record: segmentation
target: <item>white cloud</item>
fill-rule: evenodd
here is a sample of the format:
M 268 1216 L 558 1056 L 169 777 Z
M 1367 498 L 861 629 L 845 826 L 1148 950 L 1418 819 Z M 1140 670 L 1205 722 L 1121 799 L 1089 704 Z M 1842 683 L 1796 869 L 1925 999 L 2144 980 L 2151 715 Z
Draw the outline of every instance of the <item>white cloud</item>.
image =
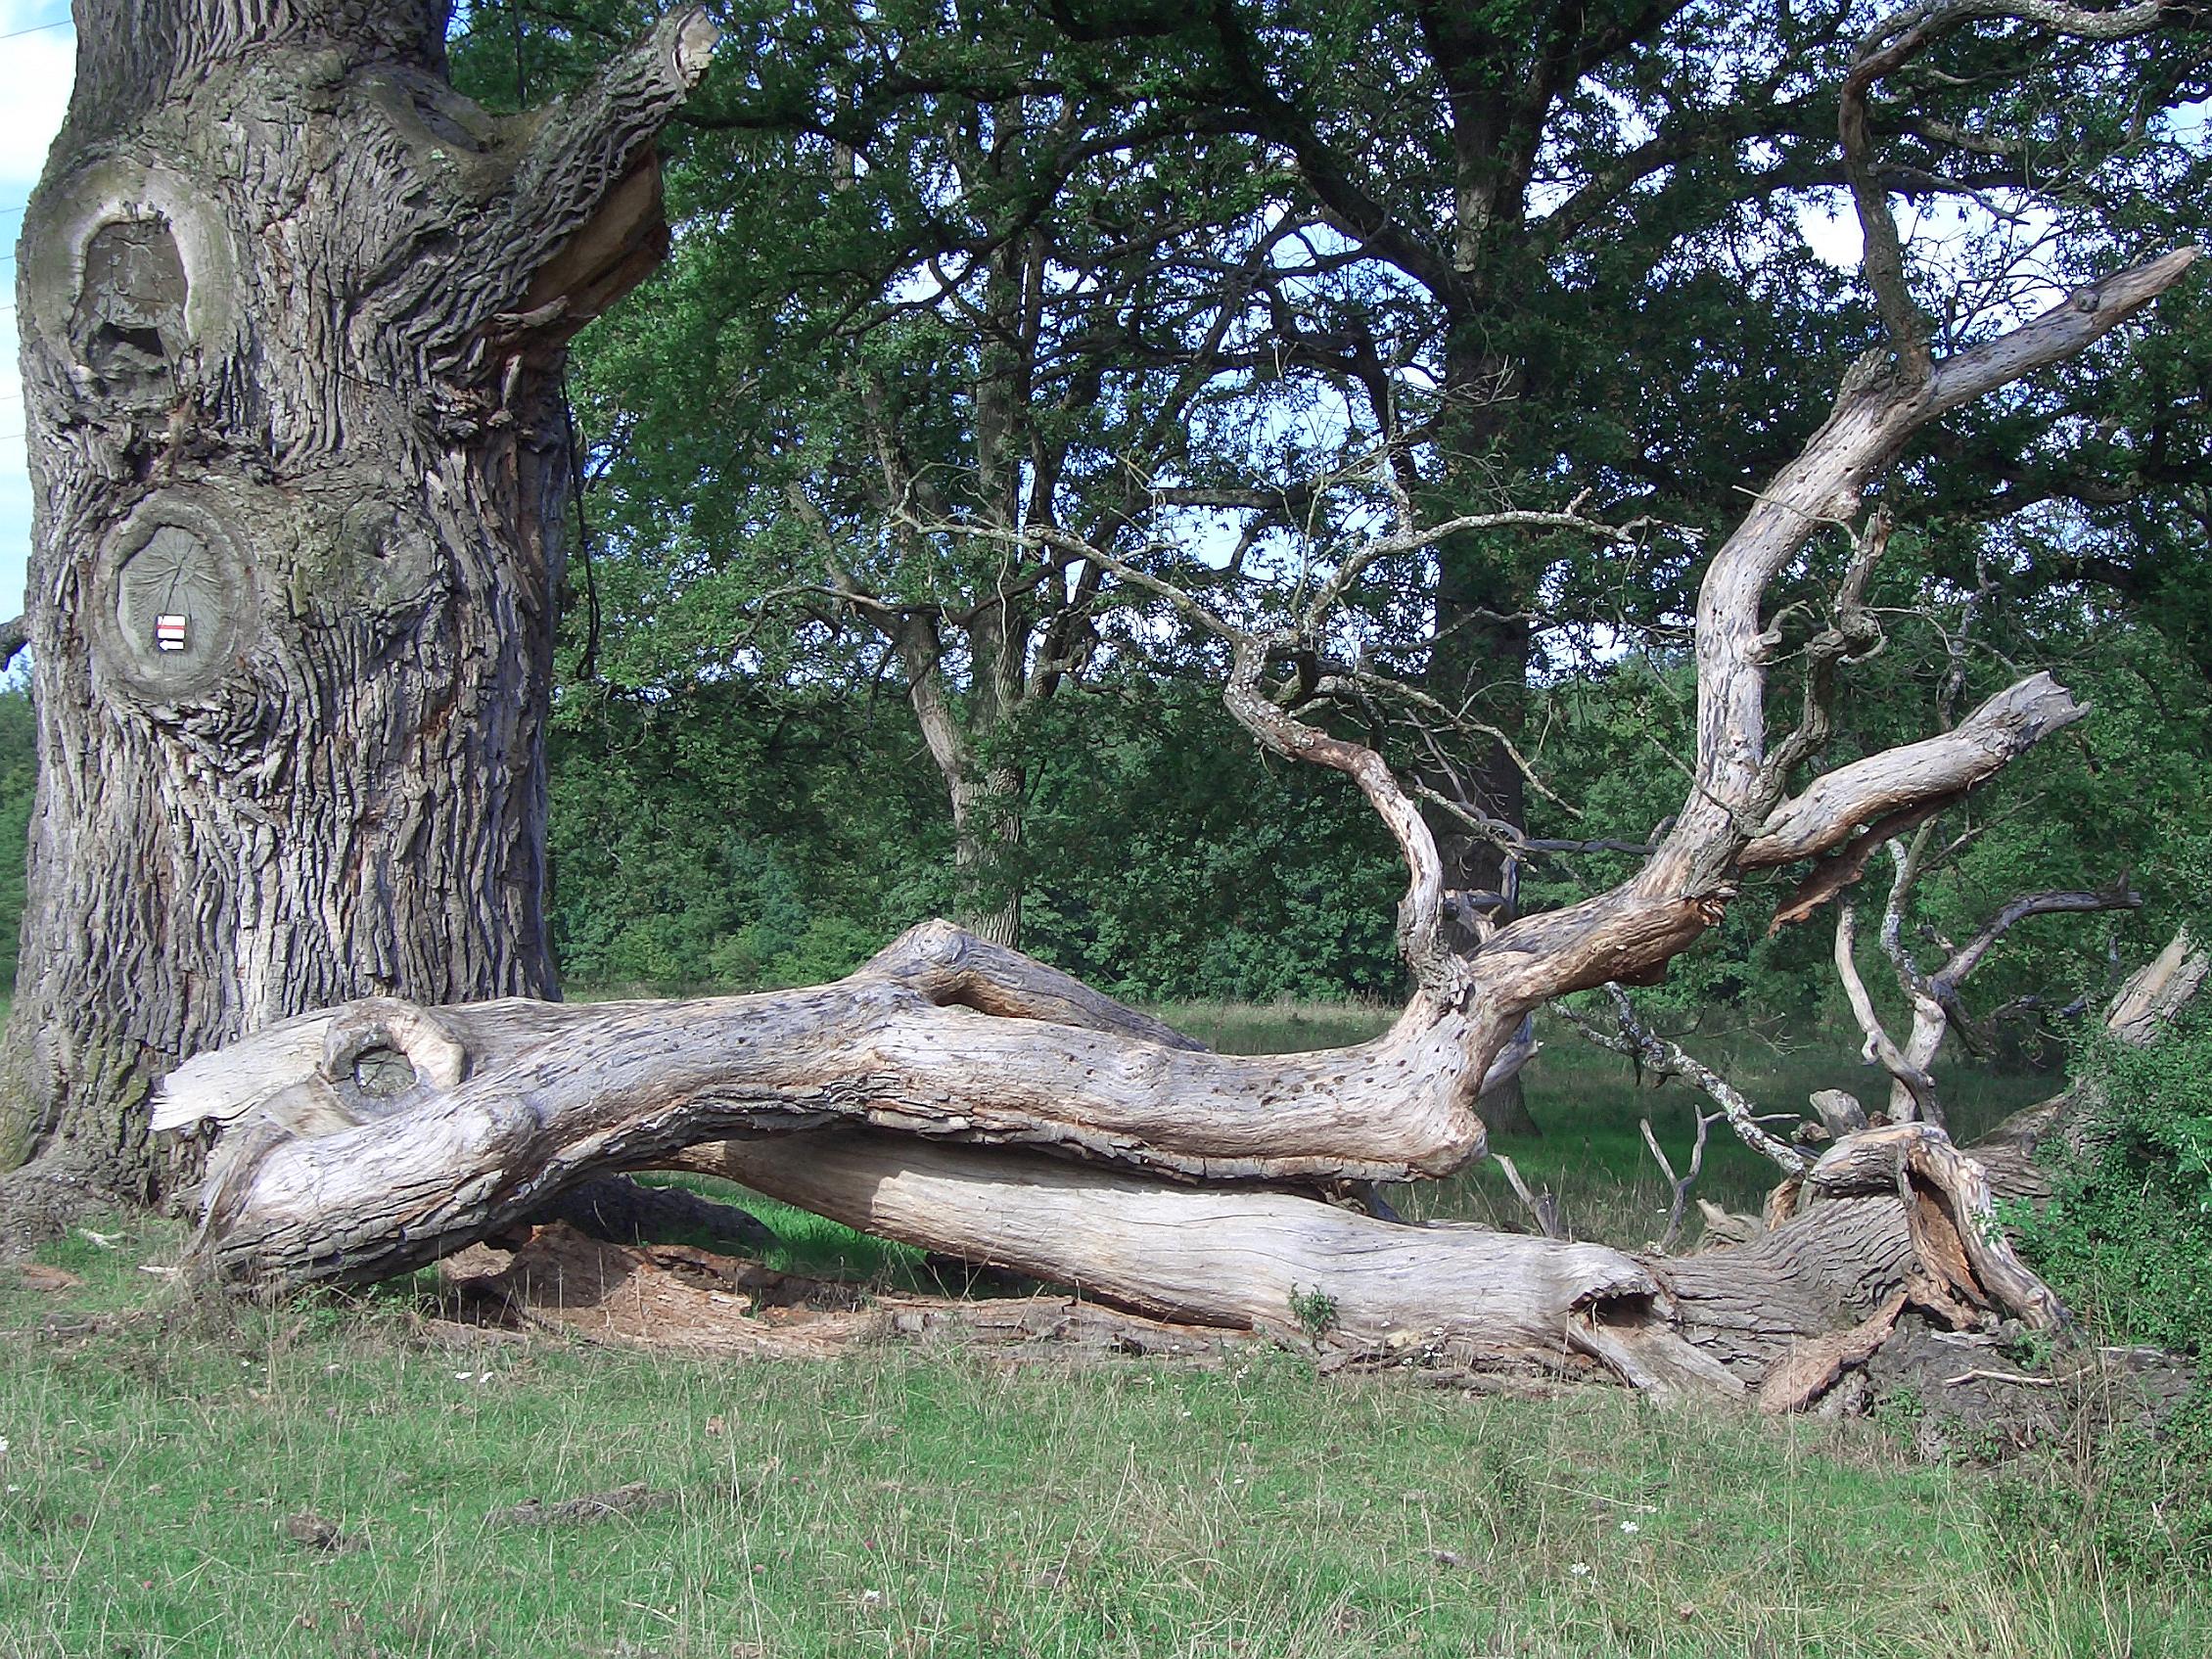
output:
M 14 36 L 0 42 L 0 279 L 1 304 L 0 315 L 0 619 L 15 614 L 23 591 L 29 548 L 30 493 L 23 438 L 24 418 L 18 360 L 15 299 L 18 243 L 23 221 L 22 207 L 38 176 L 65 113 L 74 71 L 74 36 L 66 0 L 0 0 L 0 35 Z

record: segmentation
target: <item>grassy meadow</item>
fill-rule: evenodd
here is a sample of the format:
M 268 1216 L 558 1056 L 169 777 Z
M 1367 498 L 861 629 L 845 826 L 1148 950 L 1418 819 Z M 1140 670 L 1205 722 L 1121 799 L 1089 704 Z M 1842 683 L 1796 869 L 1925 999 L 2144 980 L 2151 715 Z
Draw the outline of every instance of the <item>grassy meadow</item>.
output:
M 432 1273 L 359 1297 L 315 1294 L 279 1307 L 184 1308 L 161 1273 L 183 1243 L 175 1222 L 118 1217 L 47 1249 L 40 1283 L 0 1272 L 0 1659 L 438 1655 L 798 1659 L 804 1656 L 1433 1656 L 2199 1655 L 2212 1648 L 2212 1584 L 2199 1569 L 2125 1547 L 2132 1523 L 2095 1455 L 1954 1466 L 1915 1455 L 1910 1401 L 1867 1422 L 1770 1421 L 1738 1408 L 1664 1409 L 1602 1387 L 1537 1398 L 1437 1390 L 1408 1375 L 1320 1377 L 1294 1354 L 1240 1355 L 1218 1363 L 1021 1361 L 885 1342 L 826 1362 L 713 1359 L 484 1330 L 442 1318 Z M 1662 1204 L 1634 1118 L 1686 1142 L 1687 1090 L 1650 1088 L 1566 1035 L 1536 1062 L 1528 1094 L 1544 1136 L 1510 1148 L 1534 1180 L 1556 1186 L 1581 1228 L 1634 1244 L 1657 1229 Z M 779 1236 L 772 1266 L 927 1287 L 922 1258 L 776 1205 L 758 1206 Z M 1385 1012 L 1211 1006 L 1162 1011 L 1224 1048 L 1311 1046 L 1367 1036 Z M 1510 1196 L 1480 1173 L 1421 1195 L 1416 1209 L 1520 1220 Z M 524 1524 L 513 1506 L 615 1492 L 638 1482 L 650 1503 L 563 1524 Z M 1706 1185 L 1728 1203 L 1751 1202 L 1762 1177 L 1716 1137 Z M 1747 1049 L 1736 1075 L 1774 1100 L 1829 1080 L 1820 1067 L 1758 1069 Z M 2049 1083 L 1997 1081 L 1975 1098 L 1991 1117 Z
M 1598 1388 L 1540 1401 L 1440 1392 L 1404 1377 L 1321 1379 L 1288 1354 L 1224 1365 L 1011 1363 L 886 1346 L 832 1362 L 712 1361 L 498 1335 L 438 1321 L 413 1286 L 354 1301 L 319 1296 L 274 1310 L 177 1311 L 141 1264 L 174 1254 L 174 1225 L 117 1220 L 104 1247 L 79 1236 L 46 1257 L 82 1282 L 65 1291 L 0 1290 L 0 1654 L 122 1656 L 619 1655 L 642 1656 L 1025 1655 L 1234 1656 L 2202 1654 L 2212 1624 L 2199 1580 L 2119 1571 L 2049 1522 L 2023 1477 L 1923 1464 L 1882 1424 L 1772 1423 L 1735 1410 L 1667 1410 Z M 660 1505 L 565 1525 L 514 1525 L 501 1511 L 639 1483 Z

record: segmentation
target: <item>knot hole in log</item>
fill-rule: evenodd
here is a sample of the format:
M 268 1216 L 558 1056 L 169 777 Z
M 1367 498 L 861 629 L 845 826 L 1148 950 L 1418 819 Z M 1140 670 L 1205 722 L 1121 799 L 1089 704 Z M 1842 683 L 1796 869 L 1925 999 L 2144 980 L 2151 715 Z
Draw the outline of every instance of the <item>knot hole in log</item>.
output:
M 359 1118 L 385 1117 L 423 1098 L 429 1091 L 454 1086 L 467 1076 L 468 1056 L 465 1047 L 429 1012 L 413 1004 L 387 998 L 375 998 L 348 1006 L 331 1024 L 325 1037 L 319 1073 L 350 1112 Z

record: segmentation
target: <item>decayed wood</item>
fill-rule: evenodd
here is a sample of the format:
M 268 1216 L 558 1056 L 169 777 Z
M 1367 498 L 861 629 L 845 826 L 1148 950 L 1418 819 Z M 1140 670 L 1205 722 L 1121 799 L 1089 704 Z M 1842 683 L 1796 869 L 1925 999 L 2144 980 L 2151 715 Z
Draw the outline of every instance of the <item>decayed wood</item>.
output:
M 1765 1375 L 1758 1392 L 1759 1409 L 1772 1413 L 1799 1411 L 1827 1389 L 1845 1367 L 1864 1362 L 1887 1340 L 1909 1301 L 1906 1290 L 1895 1290 L 1866 1320 L 1846 1331 L 1822 1335 L 1795 1348 Z
M 2159 956 L 2130 977 L 2108 1005 L 2104 1018 L 2105 1028 L 2121 1040 L 2140 1046 L 2157 1039 L 2180 1009 L 2199 991 L 2212 970 L 2212 951 L 2196 945 L 2186 927 L 2178 931 Z
M 1267 747 L 1348 773 L 1396 835 L 1408 870 L 1398 934 L 1417 990 L 1395 1028 L 1371 1043 L 1315 1056 L 1214 1056 L 1028 960 L 934 923 L 837 985 L 753 997 L 562 1009 L 519 1000 L 438 1009 L 377 1001 L 295 1020 L 180 1068 L 162 1087 L 156 1123 L 225 1122 L 192 1261 L 203 1277 L 255 1286 L 384 1277 L 486 1235 L 576 1180 L 607 1170 L 703 1163 L 857 1225 L 1084 1288 L 1134 1307 L 1230 1326 L 1321 1326 L 1352 1348 L 1412 1354 L 1447 1347 L 1492 1361 L 1584 1357 L 1641 1388 L 1734 1390 L 1761 1377 L 1793 1340 L 1853 1325 L 1909 1276 L 2041 1323 L 2056 1305 L 1985 1232 L 1988 1191 L 1936 1130 L 1848 1142 L 1804 1178 L 1814 1203 L 1742 1249 L 1676 1262 L 1470 1228 L 1408 1228 L 1250 1184 L 1444 1175 L 1485 1148 L 1474 1100 L 1540 1004 L 1568 991 L 1649 975 L 1722 918 L 1745 870 L 1843 849 L 1862 828 L 1950 801 L 2081 711 L 2048 676 L 2022 681 L 1944 737 L 1855 762 L 1796 792 L 1764 748 L 1762 593 L 1820 525 L 1841 518 L 1915 429 L 1970 396 L 2081 349 L 2182 275 L 2194 250 L 2120 274 L 2007 336 L 1911 376 L 1869 361 L 1849 379 L 1825 424 L 1711 562 L 1698 608 L 1699 742 L 1694 789 L 1643 869 L 1612 892 L 1451 944 L 1438 850 L 1420 813 L 1375 753 L 1293 717 L 1267 666 L 1299 638 L 1237 630 L 1183 594 L 1170 597 L 1235 645 L 1229 709 Z

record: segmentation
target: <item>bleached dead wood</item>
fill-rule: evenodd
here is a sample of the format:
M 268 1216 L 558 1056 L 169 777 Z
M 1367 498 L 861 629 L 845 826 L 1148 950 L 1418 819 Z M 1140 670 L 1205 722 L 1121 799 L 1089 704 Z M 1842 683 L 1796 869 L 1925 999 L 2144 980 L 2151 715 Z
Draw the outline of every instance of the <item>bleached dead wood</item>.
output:
M 1450 1173 L 1485 1149 L 1474 1101 L 1536 1007 L 1569 991 L 1650 976 L 1723 917 L 1747 870 L 1849 850 L 1888 821 L 1953 801 L 2083 710 L 2047 675 L 2001 693 L 1945 737 L 1856 761 L 1798 790 L 1765 747 L 1763 593 L 1817 530 L 1853 514 L 1866 485 L 1922 425 L 1971 397 L 2080 350 L 2176 281 L 2196 256 L 2188 249 L 2089 288 L 2016 332 L 1912 375 L 1871 358 L 1849 378 L 1825 423 L 1712 560 L 1698 602 L 1698 755 L 1685 806 L 1640 872 L 1607 894 L 1503 925 L 1464 951 L 1447 943 L 1440 858 L 1422 816 L 1377 753 L 1301 720 L 1271 664 L 1305 645 L 1299 632 L 1250 633 L 1177 597 L 1235 646 L 1228 707 L 1268 749 L 1347 773 L 1396 835 L 1409 872 L 1398 934 L 1417 990 L 1393 1031 L 1363 1046 L 1314 1055 L 1218 1057 L 1039 965 L 937 923 L 915 930 L 848 981 L 765 996 L 568 1007 L 513 1001 L 437 1010 L 378 1001 L 305 1017 L 187 1064 L 161 1089 L 159 1124 L 224 1123 L 192 1261 L 202 1277 L 256 1287 L 385 1277 L 486 1235 L 568 1184 L 606 1171 L 695 1163 L 708 1143 L 750 1183 L 916 1242 L 1083 1286 L 1130 1304 L 1225 1324 L 1280 1324 L 1311 1286 L 1345 1343 L 1390 1351 L 1445 1342 L 1492 1359 L 1583 1354 L 1639 1387 L 1727 1389 L 1756 1379 L 1795 1336 L 1853 1324 L 1909 1275 L 2040 1323 L 2055 1307 L 1999 1245 L 1979 1249 L 1988 1199 L 1935 1129 L 1858 1147 L 1847 1162 L 1883 1195 L 1842 1189 L 1726 1259 L 1653 1262 L 1572 1242 L 1399 1226 L 1252 1184 L 1403 1178 Z

